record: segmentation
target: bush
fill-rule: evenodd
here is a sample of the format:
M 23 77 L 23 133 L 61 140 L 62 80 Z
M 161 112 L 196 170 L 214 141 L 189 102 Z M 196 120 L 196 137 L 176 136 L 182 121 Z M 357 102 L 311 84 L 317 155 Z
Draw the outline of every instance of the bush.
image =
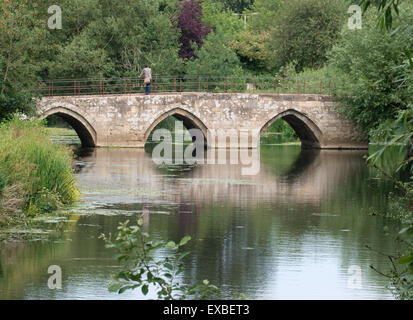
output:
M 144 224 L 143 219 L 144 215 L 141 215 L 136 225 L 129 226 L 129 219 L 124 223 L 119 223 L 118 231 L 113 241 L 110 234 L 107 238 L 103 233 L 100 237 L 106 242 L 106 248 L 111 248 L 116 250 L 116 256 L 122 267 L 121 271 L 115 275 L 109 287 L 109 291 L 121 294 L 127 290 L 132 290 L 140 288 L 141 292 L 146 296 L 150 289 L 155 289 L 158 299 L 169 300 L 181 300 L 191 298 L 202 300 L 209 299 L 222 293 L 216 286 L 210 284 L 208 280 L 204 280 L 202 284 L 190 285 L 183 284 L 180 279 L 184 269 L 184 258 L 190 253 L 182 251 L 182 247 L 186 245 L 191 238 L 190 236 L 185 236 L 177 243 L 170 241 L 151 241 L 148 233 L 144 232 Z M 168 251 L 171 253 L 164 258 L 159 257 L 159 250 Z

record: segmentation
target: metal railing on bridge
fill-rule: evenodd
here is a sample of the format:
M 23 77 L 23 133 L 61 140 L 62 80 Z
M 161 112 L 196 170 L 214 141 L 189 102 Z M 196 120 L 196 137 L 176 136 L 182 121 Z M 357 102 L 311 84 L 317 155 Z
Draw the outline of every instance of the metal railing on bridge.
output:
M 254 93 L 283 94 L 312 94 L 331 95 L 334 85 L 331 80 L 296 78 L 292 79 L 265 77 L 235 77 L 213 76 L 159 76 L 155 75 L 152 80 L 151 89 L 151 94 L 194 92 L 227 93 Z M 39 84 L 39 93 L 44 96 L 102 95 L 119 94 L 136 94 L 145 92 L 145 86 L 142 78 L 114 78 L 110 79 L 58 79 L 45 81 Z

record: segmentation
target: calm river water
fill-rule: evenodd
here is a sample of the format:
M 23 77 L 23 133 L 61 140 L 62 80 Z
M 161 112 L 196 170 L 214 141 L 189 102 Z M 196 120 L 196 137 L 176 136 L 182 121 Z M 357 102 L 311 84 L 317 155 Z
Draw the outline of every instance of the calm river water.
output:
M 392 293 L 386 288 L 387 280 L 370 269 L 371 264 L 385 271 L 388 267 L 387 258 L 364 247 L 368 245 L 379 251 L 393 252 L 393 244 L 384 234 L 383 227 L 398 228 L 389 221 L 367 214 L 370 209 L 385 207 L 384 190 L 388 187 L 376 179 L 376 173 L 365 165 L 364 151 L 301 151 L 300 145 L 262 147 L 260 173 L 254 176 L 243 176 L 239 165 L 203 165 L 192 168 L 174 169 L 158 168 L 144 150 L 132 149 L 106 149 L 84 150 L 81 156 L 81 169 L 77 176 L 82 200 L 72 209 L 69 218 L 62 220 L 52 218 L 43 222 L 46 227 L 54 232 L 53 240 L 6 243 L 0 244 L 0 299 L 143 299 L 138 289 L 120 295 L 107 291 L 108 283 L 118 267 L 112 251 L 105 249 L 103 241 L 97 237 L 102 233 L 114 233 L 119 222 L 129 219 L 133 222 L 143 210 L 148 213 L 145 217 L 145 226 L 154 238 L 177 241 L 185 235 L 193 237 L 187 246 L 191 253 L 187 258 L 183 281 L 193 283 L 208 279 L 224 291 L 222 298 L 232 299 L 234 293 L 244 293 L 251 299 L 392 299 Z M 51 264 L 62 267 L 63 281 L 61 290 L 50 290 L 47 285 L 48 275 L 47 270 Z

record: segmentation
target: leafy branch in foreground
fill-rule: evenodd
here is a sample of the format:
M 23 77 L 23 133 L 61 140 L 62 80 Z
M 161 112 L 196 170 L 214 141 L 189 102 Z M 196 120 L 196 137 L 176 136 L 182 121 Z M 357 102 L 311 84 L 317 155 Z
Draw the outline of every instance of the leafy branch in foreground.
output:
M 403 253 L 396 255 L 387 255 L 391 263 L 392 267 L 388 274 L 379 271 L 372 266 L 372 269 L 376 271 L 380 274 L 389 278 L 396 294 L 401 299 L 413 299 L 413 217 L 412 213 L 413 191 L 413 146 L 412 142 L 413 136 L 413 106 L 408 109 L 401 111 L 398 118 L 391 124 L 387 137 L 387 143 L 369 157 L 367 161 L 381 172 L 386 177 L 391 180 L 402 193 L 402 197 L 392 199 L 391 210 L 397 210 L 395 217 L 403 221 L 405 225 L 396 236 L 396 240 L 402 244 L 405 249 Z M 401 151 L 405 150 L 406 153 L 404 159 L 398 165 L 395 172 L 388 172 L 379 165 L 379 161 L 383 156 L 386 150 L 393 146 L 399 146 Z M 402 171 L 407 177 L 407 181 L 394 175 Z
M 400 111 L 398 118 L 394 121 L 391 122 L 385 137 L 387 143 L 375 153 L 368 157 L 367 161 L 375 167 L 379 169 L 382 173 L 393 180 L 401 189 L 407 193 L 411 192 L 413 189 L 413 135 L 413 104 L 406 110 Z M 386 172 L 386 171 L 378 166 L 378 161 L 380 160 L 387 149 L 394 146 L 399 146 L 402 153 L 404 149 L 406 153 L 403 161 L 400 162 L 396 170 L 396 173 L 402 171 L 406 173 L 410 181 L 406 183 L 402 183 L 402 181 L 396 180 L 392 177 L 391 173 Z
M 109 290 L 120 294 L 128 290 L 140 288 L 141 292 L 146 296 L 151 288 L 156 291 L 158 299 L 165 300 L 178 300 L 191 298 L 203 300 L 208 299 L 221 293 L 217 287 L 204 280 L 202 284 L 192 285 L 188 285 L 182 284 L 179 277 L 184 272 L 184 266 L 183 259 L 190 253 L 187 251 L 183 251 L 182 247 L 186 245 L 191 238 L 190 236 L 185 236 L 177 243 L 171 241 L 167 242 L 163 241 L 150 241 L 148 233 L 144 232 L 143 227 L 143 221 L 142 216 L 137 221 L 137 225 L 133 225 L 129 226 L 129 220 L 119 224 L 118 229 L 119 230 L 114 240 L 111 240 L 111 234 L 107 238 L 103 233 L 100 237 L 106 242 L 106 248 L 114 248 L 117 252 L 116 257 L 122 266 L 122 270 L 115 275 L 109 286 Z M 156 255 L 158 251 L 162 251 L 162 255 Z
M 371 265 L 370 267 L 379 274 L 389 279 L 392 286 L 392 289 L 397 298 L 404 300 L 409 300 L 413 299 L 413 220 L 408 220 L 405 225 L 396 236 L 395 240 L 403 244 L 407 249 L 405 253 L 396 255 L 394 254 L 388 254 L 377 252 L 387 257 L 391 263 L 391 269 L 387 272 L 380 271 L 375 267 Z M 372 250 L 374 250 L 368 246 L 366 247 Z

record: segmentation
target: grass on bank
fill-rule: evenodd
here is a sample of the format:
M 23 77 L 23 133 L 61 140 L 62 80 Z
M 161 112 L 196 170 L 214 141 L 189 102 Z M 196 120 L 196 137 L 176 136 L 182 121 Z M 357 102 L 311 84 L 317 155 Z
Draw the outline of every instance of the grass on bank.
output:
M 51 141 L 42 121 L 36 120 L 21 120 L 15 115 L 12 119 L 0 124 L 0 224 L 5 224 L 16 218 L 50 212 L 58 209 L 64 205 L 70 204 L 77 200 L 79 195 L 74 176 L 71 151 L 65 146 L 56 144 Z

